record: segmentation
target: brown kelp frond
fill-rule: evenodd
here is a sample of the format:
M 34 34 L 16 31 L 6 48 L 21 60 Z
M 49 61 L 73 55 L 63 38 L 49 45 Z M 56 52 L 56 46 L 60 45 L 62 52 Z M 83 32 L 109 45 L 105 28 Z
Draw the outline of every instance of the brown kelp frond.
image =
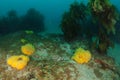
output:
M 115 34 L 115 25 L 118 19 L 118 14 L 117 10 L 114 5 L 111 4 L 109 0 L 90 0 L 89 6 L 91 9 L 91 11 L 92 15 L 98 19 L 99 23 L 103 25 L 107 32 L 107 33 L 111 33 L 110 32 L 114 34 Z
M 75 3 L 71 4 L 70 9 L 69 11 L 64 13 L 63 16 L 61 23 L 61 28 L 64 34 L 64 38 L 68 41 L 70 41 L 76 38 L 78 34 L 79 33 L 81 28 L 80 29 L 81 24 L 80 26 L 80 21 L 84 21 L 86 19 L 87 11 L 86 13 L 87 8 L 83 3 L 73 2 Z
M 99 38 L 98 51 L 101 53 L 105 53 L 103 54 L 107 53 L 108 48 L 111 47 L 113 48 L 114 46 L 114 44 L 109 37 L 102 28 L 101 30 L 100 28 L 99 34 Z
M 65 40 L 70 41 L 74 39 L 77 35 L 78 31 L 80 27 L 80 26 L 76 19 L 70 16 L 72 15 L 68 12 L 65 12 L 63 16 L 63 18 L 61 22 L 61 28 L 64 34 L 64 36 Z
M 91 48 L 96 50 L 101 54 L 106 54 L 108 50 L 108 48 L 111 48 L 109 47 L 114 48 L 114 44 L 110 38 L 108 34 L 106 34 L 105 30 L 100 28 L 99 31 L 98 35 L 95 37 L 94 41 L 92 41 Z
M 86 12 L 87 8 L 83 3 L 73 2 L 75 3 L 71 4 L 70 9 L 71 16 L 77 19 L 81 19 L 82 21 L 86 16 Z

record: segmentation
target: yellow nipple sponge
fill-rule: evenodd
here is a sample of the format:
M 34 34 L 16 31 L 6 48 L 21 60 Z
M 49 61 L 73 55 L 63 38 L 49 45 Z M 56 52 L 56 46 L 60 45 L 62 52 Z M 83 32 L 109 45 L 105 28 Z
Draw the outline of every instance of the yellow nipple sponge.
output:
M 84 48 L 78 48 L 75 52 L 73 56 L 72 55 L 72 59 L 76 61 L 76 62 L 80 64 L 87 63 L 91 58 L 91 53 L 87 50 L 82 49 Z
M 14 68 L 18 69 L 16 70 L 21 70 L 22 69 L 26 66 L 29 61 L 29 57 L 24 55 L 18 55 L 20 56 L 15 55 L 10 57 L 7 59 L 7 64 Z
M 32 55 L 35 51 L 35 47 L 31 44 L 29 43 L 27 44 L 26 44 L 22 46 L 21 45 L 21 50 L 24 54 L 28 55 Z

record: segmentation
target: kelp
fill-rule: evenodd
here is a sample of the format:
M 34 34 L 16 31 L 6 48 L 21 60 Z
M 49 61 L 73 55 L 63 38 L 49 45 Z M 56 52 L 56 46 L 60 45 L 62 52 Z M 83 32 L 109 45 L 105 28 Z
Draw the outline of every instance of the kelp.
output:
M 71 41 L 75 39 L 78 35 L 80 31 L 81 28 L 80 21 L 83 21 L 86 17 L 86 9 L 87 9 L 85 5 L 83 3 L 73 2 L 75 3 L 71 4 L 70 9 L 69 11 L 64 13 L 62 19 L 61 24 L 60 24 L 64 37 L 66 41 Z
M 95 37 L 94 35 L 94 41 L 93 39 L 91 43 L 90 41 L 91 45 L 90 43 L 91 50 L 92 49 L 99 51 L 97 52 L 101 54 L 106 54 L 108 49 L 111 47 L 112 48 L 114 48 L 114 44 L 112 40 L 111 39 L 108 34 L 105 33 L 105 30 L 101 29 L 99 29 L 99 32 L 97 36 Z
M 98 33 L 96 34 L 97 38 L 96 41 L 93 42 L 91 46 L 92 46 L 98 50 L 100 54 L 101 53 L 106 54 L 109 47 L 114 47 L 114 44 L 110 36 L 111 36 L 115 35 L 116 31 L 116 24 L 119 19 L 119 13 L 114 5 L 112 3 L 111 4 L 109 0 L 90 0 L 90 2 L 88 4 L 90 11 L 91 14 L 94 19 L 95 19 L 97 26 L 96 26 L 98 30 Z
M 107 34 L 111 33 L 115 34 L 115 25 L 118 19 L 118 15 L 119 17 L 118 12 L 117 10 L 113 4 L 111 4 L 109 0 L 90 0 L 89 5 L 90 11 L 91 9 L 91 14 L 92 14 L 95 19 L 96 17 L 96 21 L 97 19 L 99 23 L 103 25 L 103 26 L 106 30 Z
M 109 35 L 107 35 L 103 29 L 100 29 L 98 36 L 99 38 L 98 51 L 103 54 L 106 54 L 109 47 L 110 47 L 114 48 L 114 44 L 110 38 L 109 39 Z
M 15 32 L 19 31 L 28 30 L 32 30 L 36 32 L 40 32 L 45 30 L 44 21 L 44 17 L 40 12 L 33 8 L 30 8 L 25 15 L 19 16 L 17 12 L 15 11 L 17 10 L 12 10 L 8 11 L 7 15 L 3 16 L 1 16 L 0 21 L 0 34 L 4 35 Z
M 61 24 L 61 28 L 63 32 L 64 38 L 68 41 L 74 40 L 77 37 L 81 35 L 85 35 L 85 38 L 89 40 L 90 42 L 90 48 L 95 49 L 100 53 L 106 54 L 109 47 L 114 47 L 114 44 L 111 38 L 112 35 L 116 33 L 116 24 L 119 19 L 119 13 L 116 8 L 113 4 L 111 4 L 109 0 L 90 0 L 87 6 L 82 3 L 75 2 L 72 4 L 71 5 L 69 11 L 64 13 L 62 19 Z M 96 40 L 92 41 L 92 39 L 90 39 L 94 37 L 96 37 Z M 86 24 L 83 23 L 87 22 L 86 23 Z M 78 33 L 81 32 L 80 34 Z M 94 20 L 94 24 L 93 22 Z
M 78 31 L 80 27 L 79 23 L 77 23 L 77 21 L 73 18 L 71 17 L 69 12 L 65 12 L 67 13 L 64 13 L 62 22 L 61 27 L 64 34 L 64 37 L 66 41 L 71 41 L 76 38 L 77 34 L 78 36 Z

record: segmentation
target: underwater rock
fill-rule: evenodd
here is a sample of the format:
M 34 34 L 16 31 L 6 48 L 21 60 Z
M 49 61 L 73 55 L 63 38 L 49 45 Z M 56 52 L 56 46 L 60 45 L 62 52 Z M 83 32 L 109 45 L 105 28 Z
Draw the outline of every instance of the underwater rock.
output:
M 64 40 L 59 40 L 55 42 L 54 41 L 48 34 L 48 37 L 44 38 L 44 39 L 40 37 L 39 42 L 34 42 L 34 43 L 36 47 L 36 52 L 30 57 L 34 56 L 34 58 L 39 58 L 39 60 L 35 59 L 31 59 L 31 60 L 27 66 L 22 70 L 19 71 L 13 68 L 9 67 L 6 63 L 6 57 L 12 54 L 6 53 L 8 51 L 0 49 L 0 55 L 2 56 L 0 59 L 0 70 L 1 74 L 0 75 L 0 79 L 5 80 L 26 80 L 34 79 L 39 80 L 39 79 L 44 80 L 60 80 L 58 79 L 64 80 L 62 79 L 69 80 L 106 80 L 115 80 L 113 79 L 119 80 L 120 78 L 118 72 L 115 72 L 119 70 L 119 65 L 118 68 L 115 64 L 115 63 L 112 58 L 110 58 L 107 56 L 100 55 L 95 53 L 93 54 L 91 59 L 88 63 L 84 64 L 78 64 L 71 59 L 71 53 L 76 49 L 72 47 L 75 46 L 77 49 L 81 44 L 80 43 L 76 41 L 76 42 L 70 44 L 66 44 L 69 45 L 70 46 L 69 49 L 71 49 L 71 52 L 70 51 L 66 51 L 63 49 L 67 49 L 67 48 L 61 49 L 65 44 L 64 45 Z M 17 37 L 21 35 L 17 35 L 15 39 L 19 41 L 19 37 L 18 39 Z M 81 42 L 83 46 L 84 45 L 89 45 L 84 42 L 85 43 Z M 104 64 L 108 66 L 104 68 L 103 69 Z M 20 51 L 20 48 L 17 48 L 17 51 Z M 5 38 L 9 38 L 8 39 L 12 36 L 9 36 Z M 14 44 L 18 43 L 14 41 L 13 44 Z M 16 52 L 16 48 L 14 48 L 13 51 L 15 50 Z M 21 45 L 17 45 L 15 46 L 19 46 Z M 9 48 L 11 48 L 10 47 L 6 47 Z M 110 70 L 113 69 L 115 70 Z M 5 45 L 7 46 L 7 44 Z M 107 79 L 106 77 L 107 75 Z M 5 53 L 7 54 L 4 54 Z M 41 57 L 38 57 L 39 56 Z M 45 58 L 42 58 L 43 57 Z M 102 62 L 104 63 L 101 63 Z

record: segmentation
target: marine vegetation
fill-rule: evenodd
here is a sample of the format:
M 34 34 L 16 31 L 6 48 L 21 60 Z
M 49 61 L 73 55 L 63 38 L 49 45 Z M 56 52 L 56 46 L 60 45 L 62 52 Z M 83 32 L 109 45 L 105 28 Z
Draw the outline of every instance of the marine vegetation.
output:
M 63 32 L 64 38 L 68 41 L 74 40 L 75 39 L 80 36 L 80 37 L 84 37 L 82 36 L 85 35 L 85 38 L 89 40 L 90 45 L 90 49 L 91 48 L 95 47 L 93 48 L 96 50 L 100 53 L 107 53 L 108 48 L 110 47 L 114 47 L 113 40 L 112 42 L 111 36 L 114 36 L 116 32 L 116 24 L 119 19 L 119 13 L 115 6 L 108 0 L 91 0 L 87 3 L 89 4 L 86 6 L 82 3 L 77 2 L 75 1 L 72 5 L 71 3 L 70 9 L 69 11 L 64 13 L 61 23 L 61 28 Z M 90 40 L 95 37 L 96 37 L 96 40 L 92 41 Z
M 6 34 L 15 32 L 19 31 L 28 30 L 32 30 L 36 32 L 43 31 L 45 29 L 44 26 L 44 16 L 38 11 L 33 8 L 32 8 L 30 9 L 29 9 L 25 15 L 19 16 L 17 12 L 14 10 L 9 11 L 6 16 L 1 16 L 0 21 L 0 34 Z
M 92 58 L 90 51 L 86 50 L 85 50 L 82 48 L 78 48 L 75 52 L 73 56 L 72 55 L 72 59 L 76 61 L 76 62 L 80 64 L 87 63 L 89 60 L 90 62 L 91 56 Z
M 21 19 L 21 29 L 24 30 L 32 30 L 36 32 L 43 31 L 44 29 L 44 17 L 40 12 L 33 8 L 30 8 L 27 12 Z
M 63 33 L 64 35 L 65 40 L 67 41 L 71 41 L 75 39 L 77 37 L 81 30 L 81 27 L 80 22 L 84 20 L 86 16 L 86 9 L 87 9 L 85 5 L 83 3 L 73 2 L 75 3 L 71 4 L 70 9 L 69 11 L 64 13 L 63 16 L 61 23 L 61 26 L 60 24 Z
M 21 55 L 17 56 L 19 55 L 15 55 L 10 57 L 7 59 L 7 64 L 14 68 L 18 69 L 16 70 L 21 70 L 22 69 L 26 66 L 29 61 L 29 57 L 24 55 Z
M 0 34 L 7 34 L 13 32 L 15 32 L 18 28 L 19 30 L 19 26 L 18 26 L 20 22 L 20 20 L 16 11 L 14 10 L 12 10 L 8 12 L 7 15 L 0 18 Z
M 28 34 L 33 34 L 35 32 L 31 30 L 25 30 L 25 33 Z
M 109 2 L 111 1 L 107 0 L 90 0 L 89 4 L 89 8 L 90 6 L 92 16 L 96 19 L 99 23 L 100 24 L 106 29 L 107 34 L 111 34 L 109 33 L 115 34 L 116 30 L 115 29 L 116 22 L 118 21 L 118 16 L 119 18 L 118 12 L 114 5 Z
M 115 35 L 116 31 L 116 24 L 119 19 L 119 14 L 117 10 L 113 4 L 111 4 L 109 0 L 90 0 L 89 5 L 88 3 L 92 17 L 95 19 L 97 26 L 96 26 L 98 30 L 98 31 L 97 35 L 96 33 L 97 39 L 93 45 L 91 46 L 95 46 L 96 49 L 101 53 L 107 53 L 108 48 L 110 47 L 114 47 L 114 45 L 112 39 L 109 37 L 113 35 L 111 34 Z
M 110 48 L 108 47 L 110 47 L 114 48 L 114 44 L 109 35 L 105 33 L 105 31 L 101 29 L 100 29 L 98 34 L 95 39 L 96 40 L 94 40 L 90 43 L 93 43 L 89 46 L 92 46 L 90 47 L 96 50 L 101 54 L 106 54 L 108 49 Z

